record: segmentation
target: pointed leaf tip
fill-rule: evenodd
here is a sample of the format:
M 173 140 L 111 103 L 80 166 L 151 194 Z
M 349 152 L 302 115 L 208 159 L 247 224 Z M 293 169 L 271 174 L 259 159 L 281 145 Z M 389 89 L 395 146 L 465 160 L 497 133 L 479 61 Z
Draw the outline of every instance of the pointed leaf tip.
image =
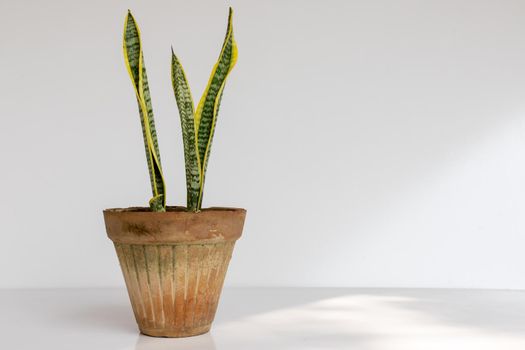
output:
M 133 15 L 129 9 L 128 8 L 128 12 L 126 18 L 127 22 L 130 21 L 132 22 L 134 26 L 137 26 L 136 21 Z

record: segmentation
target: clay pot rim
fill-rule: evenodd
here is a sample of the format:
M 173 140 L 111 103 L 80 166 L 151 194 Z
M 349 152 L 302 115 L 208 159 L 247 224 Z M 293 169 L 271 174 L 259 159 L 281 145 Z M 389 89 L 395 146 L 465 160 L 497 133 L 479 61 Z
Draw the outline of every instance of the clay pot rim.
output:
M 188 211 L 186 207 L 182 206 L 166 206 L 166 212 L 155 212 L 151 211 L 149 207 L 144 207 L 132 206 L 134 207 L 118 208 L 108 208 L 103 210 L 104 213 L 119 214 L 132 213 L 142 215 L 164 215 L 176 213 L 183 213 L 189 215 L 193 214 L 197 215 L 208 212 L 242 212 L 246 213 L 246 209 L 242 208 L 228 207 L 214 207 L 204 208 L 197 212 L 192 211 Z
M 241 235 L 247 210 L 239 208 L 207 208 L 199 212 L 186 211 L 186 207 L 167 207 L 167 212 L 152 212 L 149 208 L 141 207 L 131 207 L 129 208 L 116 208 L 103 210 L 103 214 L 108 237 L 115 243 L 136 244 L 155 244 L 214 243 L 237 240 Z

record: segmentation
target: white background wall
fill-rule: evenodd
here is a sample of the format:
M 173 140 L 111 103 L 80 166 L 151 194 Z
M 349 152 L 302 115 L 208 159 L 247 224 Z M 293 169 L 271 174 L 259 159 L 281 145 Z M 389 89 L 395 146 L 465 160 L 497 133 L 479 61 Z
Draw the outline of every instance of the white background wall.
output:
M 123 285 L 113 247 L 105 235 L 101 211 L 107 207 L 146 205 L 150 196 L 137 107 L 121 51 L 121 32 L 127 7 L 132 9 L 141 27 L 170 205 L 185 203 L 183 156 L 179 119 L 170 84 L 170 45 L 174 46 L 186 69 L 196 99 L 200 96 L 224 36 L 228 4 L 234 7 L 239 60 L 225 91 L 207 177 L 204 206 L 241 206 L 249 209 L 244 236 L 238 243 L 228 276 L 229 285 L 444 287 L 525 288 L 525 2 L 517 0 L 355 1 L 99 1 L 4 1 L 0 1 L 0 114 L 1 203 L 0 287 L 51 287 L 108 286 Z

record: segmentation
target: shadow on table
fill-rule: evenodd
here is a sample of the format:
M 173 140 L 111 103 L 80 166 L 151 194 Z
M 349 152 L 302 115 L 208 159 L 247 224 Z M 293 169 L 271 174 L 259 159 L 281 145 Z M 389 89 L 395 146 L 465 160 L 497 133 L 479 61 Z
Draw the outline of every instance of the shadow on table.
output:
M 215 321 L 216 325 L 222 323 L 238 320 L 253 315 L 270 312 L 275 310 L 286 309 L 344 295 L 348 293 L 348 289 L 340 288 L 230 288 L 225 290 L 221 298 L 218 308 Z
M 309 348 L 330 349 L 405 349 L 426 348 L 437 341 L 443 349 L 456 350 L 470 348 L 484 349 L 504 348 L 510 350 L 525 348 L 525 292 L 471 290 L 443 290 L 421 289 L 417 290 L 387 289 L 315 290 L 293 289 L 288 292 L 261 291 L 261 304 L 250 308 L 251 312 L 247 312 L 241 307 L 235 308 L 235 300 L 227 300 L 223 306 L 228 309 L 228 317 L 219 317 L 215 330 L 222 335 L 233 334 L 233 338 L 221 336 L 220 346 L 226 348 L 248 348 L 254 344 L 261 344 L 265 347 L 252 347 L 253 349 L 274 348 L 297 348 L 302 344 Z M 267 311 L 253 312 L 258 307 Z
M 466 345 L 480 341 L 490 346 L 506 341 L 525 345 L 525 294 L 521 292 L 499 291 L 374 289 L 272 288 L 231 288 L 225 290 L 222 296 L 215 322 L 212 328 L 222 348 L 244 348 L 255 342 L 270 347 L 280 345 L 292 347 L 306 342 L 313 347 L 325 348 L 331 346 L 335 348 L 353 345 L 361 348 L 382 349 L 392 343 L 409 347 L 423 346 L 429 339 L 437 339 L 450 349 L 458 349 L 458 342 L 463 341 Z M 82 302 L 73 303 L 69 313 L 62 316 L 88 330 L 139 334 L 124 290 L 102 290 L 99 296 L 93 296 L 97 291 L 76 295 L 76 299 L 87 298 Z M 217 347 L 211 334 L 182 339 L 153 338 L 141 335 L 136 340 L 135 350 L 215 350 Z
M 301 305 L 328 298 L 339 296 L 345 293 L 345 289 L 301 289 L 302 293 L 298 293 L 296 288 L 280 288 L 276 289 L 268 288 L 226 288 L 222 295 L 214 324 L 236 320 L 253 315 Z M 68 317 L 68 322 L 74 323 L 91 328 L 109 329 L 128 332 L 138 332 L 129 300 L 124 290 L 116 289 L 103 289 L 99 290 L 94 289 L 86 292 L 80 290 L 73 298 L 79 302 L 72 302 L 68 314 L 63 317 Z
M 214 339 L 210 333 L 207 333 L 202 335 L 186 338 L 156 338 L 143 335 L 140 335 L 135 346 L 135 350 L 216 350 Z
M 133 312 L 125 290 L 117 289 L 92 289 L 88 290 L 73 291 L 67 296 L 73 300 L 60 300 L 56 302 L 67 303 L 70 305 L 67 313 L 60 316 L 69 324 L 75 324 L 84 329 L 114 332 L 137 333 L 138 329 L 135 322 Z

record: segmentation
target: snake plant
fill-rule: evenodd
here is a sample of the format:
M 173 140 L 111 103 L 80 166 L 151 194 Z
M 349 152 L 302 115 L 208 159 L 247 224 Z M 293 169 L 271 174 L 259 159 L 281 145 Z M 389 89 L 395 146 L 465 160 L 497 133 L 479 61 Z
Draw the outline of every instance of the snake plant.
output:
M 187 200 L 187 210 L 197 212 L 201 210 L 206 171 L 219 108 L 226 80 L 237 60 L 237 48 L 233 35 L 232 16 L 233 12 L 230 7 L 226 34 L 218 60 L 214 66 L 210 77 L 196 110 L 188 83 L 182 65 L 172 49 L 171 72 L 171 79 L 181 121 L 186 174 Z M 165 187 L 155 126 L 150 95 L 140 37 L 140 31 L 132 14 L 128 10 L 124 30 L 124 55 L 127 69 L 133 83 L 138 105 L 153 196 L 149 201 L 151 211 L 165 211 L 166 205 Z

